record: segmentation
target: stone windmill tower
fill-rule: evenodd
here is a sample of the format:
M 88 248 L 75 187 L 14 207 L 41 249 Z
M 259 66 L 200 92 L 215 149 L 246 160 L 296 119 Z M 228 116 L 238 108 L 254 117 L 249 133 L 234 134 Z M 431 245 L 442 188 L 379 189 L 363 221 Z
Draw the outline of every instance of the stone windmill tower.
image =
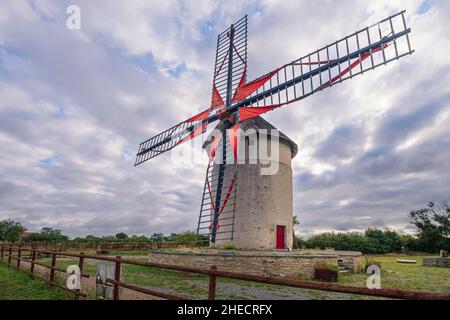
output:
M 293 240 L 293 228 L 292 224 L 293 212 L 293 190 L 291 160 L 297 155 L 298 147 L 294 142 L 261 117 L 256 117 L 242 123 L 239 141 L 240 150 L 238 156 L 241 160 L 234 164 L 233 153 L 227 158 L 222 183 L 218 182 L 220 175 L 220 164 L 215 164 L 208 166 L 201 209 L 198 224 L 198 234 L 209 236 L 214 220 L 214 204 L 209 199 L 216 199 L 218 190 L 222 190 L 221 198 L 226 205 L 221 208 L 217 223 L 215 245 L 219 247 L 228 244 L 232 244 L 241 249 L 250 250 L 281 250 L 292 248 Z M 203 147 L 210 155 L 213 147 L 210 137 Z M 220 123 L 215 129 L 222 135 L 223 127 Z M 224 154 L 220 144 L 216 150 L 216 154 Z M 226 147 L 229 151 L 230 145 L 228 140 Z M 220 183 L 222 188 L 216 188 Z
M 261 131 L 274 127 L 258 116 L 302 100 L 337 84 L 399 59 L 414 52 L 411 48 L 409 36 L 411 29 L 407 27 L 404 10 L 379 22 L 345 37 L 307 55 L 286 64 L 252 81 L 247 83 L 248 66 L 247 61 L 247 16 L 233 24 L 218 36 L 211 104 L 206 110 L 141 143 L 137 155 L 135 165 L 139 165 L 205 133 L 209 124 L 219 121 L 218 130 L 220 134 L 211 138 L 205 148 L 209 151 L 210 159 L 207 171 L 199 221 L 199 234 L 204 232 L 210 245 L 232 243 L 242 248 L 261 249 L 290 248 L 292 241 L 292 173 L 290 162 L 297 152 L 297 145 L 284 135 L 279 135 L 280 144 L 277 152 L 279 171 L 271 175 L 261 175 L 264 164 L 239 164 L 238 151 L 244 146 L 250 150 L 252 144 L 246 145 L 246 140 L 252 138 L 248 134 L 243 141 L 239 140 L 239 132 L 252 127 L 256 136 L 254 144 L 261 145 Z M 240 161 L 248 156 L 239 155 Z M 275 138 L 271 132 L 269 140 Z

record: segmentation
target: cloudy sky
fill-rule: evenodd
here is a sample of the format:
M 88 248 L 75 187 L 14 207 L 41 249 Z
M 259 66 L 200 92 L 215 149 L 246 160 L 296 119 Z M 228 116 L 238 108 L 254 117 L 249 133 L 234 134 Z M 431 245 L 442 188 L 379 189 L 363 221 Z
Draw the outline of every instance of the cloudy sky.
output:
M 300 152 L 293 162 L 295 213 L 302 222 L 296 231 L 304 236 L 323 231 L 356 231 L 371 227 L 387 227 L 410 233 L 406 216 L 409 210 L 422 207 L 429 201 L 450 200 L 450 25 L 450 2 L 445 0 L 398 0 L 240 1 L 69 0 L 1 0 L 0 5 L 0 219 L 11 218 L 21 222 L 32 231 L 45 226 L 61 229 L 71 236 L 92 234 L 105 235 L 122 231 L 131 234 L 169 233 L 195 229 L 201 197 L 207 158 L 190 165 L 178 163 L 168 154 L 140 167 L 133 168 L 134 155 L 139 142 L 189 117 L 209 105 L 217 34 L 246 13 L 249 17 L 249 79 L 258 76 L 395 12 L 406 8 L 415 54 L 311 97 L 287 108 L 270 114 L 266 118 L 299 144 Z M 81 8 L 82 20 L 81 30 L 68 30 L 66 8 L 75 3 Z

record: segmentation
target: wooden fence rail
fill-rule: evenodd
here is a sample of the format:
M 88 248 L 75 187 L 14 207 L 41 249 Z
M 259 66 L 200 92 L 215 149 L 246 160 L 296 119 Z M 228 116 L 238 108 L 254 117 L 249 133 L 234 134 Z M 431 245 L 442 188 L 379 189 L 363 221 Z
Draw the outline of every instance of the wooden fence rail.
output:
M 15 245 L 30 246 L 37 246 L 41 248 L 50 249 L 56 249 L 59 251 L 70 249 L 91 249 L 96 250 L 101 246 L 102 250 L 129 251 L 135 251 L 154 249 L 179 248 L 189 248 L 194 246 L 190 244 L 178 244 L 170 242 L 160 242 L 156 243 L 152 242 L 139 242 L 127 241 L 107 242 L 81 241 L 53 242 L 40 241 L 38 242 L 28 242 L 26 241 L 19 243 L 14 243 Z M 7 245 L 11 243 L 9 243 L 3 243 Z
M 420 300 L 450 300 L 450 294 L 421 291 L 402 290 L 392 289 L 370 289 L 361 287 L 341 285 L 333 283 L 329 283 L 301 280 L 296 280 L 278 277 L 259 276 L 218 270 L 214 265 L 209 270 L 192 267 L 186 267 L 154 263 L 125 259 L 119 256 L 113 257 L 90 255 L 82 253 L 78 254 L 58 251 L 39 250 L 35 247 L 28 248 L 20 245 L 0 244 L 0 251 L 1 261 L 4 262 L 4 258 L 8 258 L 7 262 L 8 266 L 26 272 L 32 276 L 43 280 L 51 285 L 73 293 L 77 297 L 88 297 L 85 293 L 75 290 L 71 290 L 55 282 L 55 272 L 61 272 L 66 273 L 66 271 L 56 267 L 57 257 L 66 257 L 77 258 L 81 273 L 81 277 L 89 279 L 89 275 L 82 272 L 84 267 L 85 259 L 110 262 L 115 263 L 115 270 L 114 279 L 106 279 L 107 283 L 113 284 L 114 289 L 113 293 L 114 300 L 120 300 L 120 287 L 150 295 L 172 300 L 186 300 L 190 299 L 189 297 L 157 291 L 123 282 L 121 279 L 121 272 L 124 264 L 179 271 L 196 274 L 202 274 L 208 276 L 208 299 L 212 300 L 216 299 L 217 278 L 224 278 L 299 288 L 342 293 L 364 295 L 397 299 Z M 36 275 L 34 268 L 35 264 L 50 270 L 49 278 L 44 278 Z M 36 259 L 36 254 L 47 255 L 51 256 L 51 265 L 49 266 L 35 261 Z M 21 267 L 21 261 L 30 263 L 30 271 L 26 270 Z M 29 252 L 29 259 L 24 258 L 23 253 Z M 12 265 L 12 259 L 16 260 L 16 265 Z

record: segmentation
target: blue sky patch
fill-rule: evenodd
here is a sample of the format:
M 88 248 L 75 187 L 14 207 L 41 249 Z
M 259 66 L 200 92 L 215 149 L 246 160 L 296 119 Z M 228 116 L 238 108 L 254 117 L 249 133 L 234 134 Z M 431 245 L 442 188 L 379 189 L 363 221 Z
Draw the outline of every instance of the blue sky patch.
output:
M 180 63 L 182 64 L 175 65 L 175 66 L 171 64 L 164 64 L 163 67 L 169 74 L 175 78 L 179 78 L 181 75 L 187 71 L 187 67 L 185 63 Z
M 142 70 L 148 74 L 152 74 L 156 71 L 156 67 L 154 62 L 154 58 L 152 54 L 148 53 L 149 54 L 131 56 L 127 58 L 128 62 L 129 62 L 137 66 Z
M 418 10 L 419 15 L 420 14 L 424 14 L 430 10 L 433 5 L 434 0 L 424 0 L 421 4 Z
M 44 167 L 48 167 L 51 166 L 51 165 L 53 161 L 53 159 L 51 158 L 47 158 L 45 159 L 39 160 L 39 165 Z

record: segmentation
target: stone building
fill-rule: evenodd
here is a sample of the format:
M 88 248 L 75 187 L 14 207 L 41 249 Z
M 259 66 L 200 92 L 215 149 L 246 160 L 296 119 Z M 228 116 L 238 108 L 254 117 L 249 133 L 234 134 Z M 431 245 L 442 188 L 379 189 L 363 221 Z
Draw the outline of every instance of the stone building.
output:
M 293 187 L 291 161 L 297 154 L 298 148 L 294 142 L 261 117 L 242 122 L 241 128 L 245 135 L 240 137 L 239 147 L 245 142 L 245 163 L 238 162 L 237 168 L 236 191 L 235 196 L 237 201 L 231 202 L 226 206 L 235 206 L 233 210 L 223 210 L 227 213 L 222 214 L 219 219 L 221 233 L 232 232 L 232 240 L 216 240 L 216 246 L 222 246 L 230 243 L 243 250 L 282 250 L 291 249 L 293 245 Z M 212 173 L 212 186 L 217 178 L 217 167 Z M 232 178 L 229 176 L 224 178 L 224 184 L 228 185 Z M 260 158 L 261 153 L 270 155 L 269 160 Z M 203 147 L 208 150 L 208 143 Z M 267 148 L 266 150 L 261 152 L 261 148 Z M 214 190 L 211 197 L 215 198 Z M 220 124 L 216 129 L 221 130 Z M 231 220 L 235 222 L 230 225 Z

